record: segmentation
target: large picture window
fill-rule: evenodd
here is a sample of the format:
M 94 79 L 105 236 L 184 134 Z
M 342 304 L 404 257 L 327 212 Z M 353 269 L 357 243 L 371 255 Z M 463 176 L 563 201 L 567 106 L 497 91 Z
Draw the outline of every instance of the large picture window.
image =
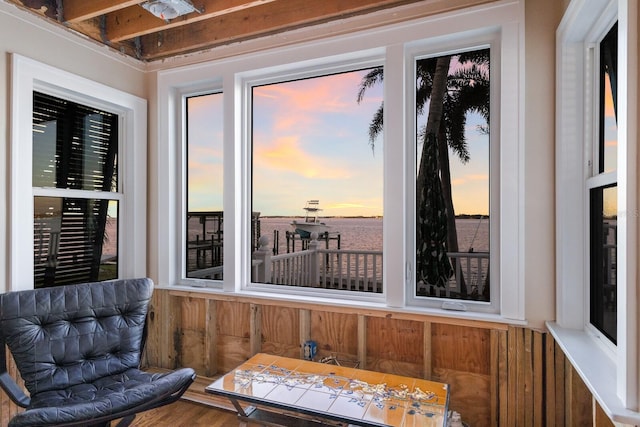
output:
M 256 237 L 266 236 L 270 246 L 261 249 L 268 252 L 271 265 L 266 276 L 262 273 L 264 258 L 255 260 L 253 282 L 376 293 L 382 293 L 383 175 L 383 136 L 370 136 L 370 122 L 378 115 L 382 98 L 382 85 L 378 84 L 366 98 L 358 96 L 360 86 L 376 83 L 381 69 L 374 68 L 253 86 L 252 91 L 252 251 L 259 249 Z
M 159 245 L 151 249 L 162 283 L 218 288 L 228 293 L 258 294 L 295 301 L 330 301 L 339 304 L 369 304 L 456 315 L 452 310 L 521 321 L 525 319 L 524 188 L 523 89 L 523 61 L 520 5 L 516 2 L 444 16 L 429 16 L 378 29 L 352 32 L 347 39 L 332 37 L 294 42 L 284 48 L 244 53 L 158 73 L 159 130 L 158 135 L 158 208 Z M 416 184 L 427 123 L 434 103 L 431 93 L 434 63 L 448 55 L 444 86 L 447 98 L 439 138 L 445 142 L 432 158 L 443 168 L 433 174 L 452 188 L 438 187 L 443 196 L 441 221 L 453 234 L 445 233 L 442 253 L 451 263 L 445 281 L 425 282 L 427 266 L 421 260 L 418 274 L 416 246 L 432 241 L 423 230 L 416 239 Z M 197 169 L 208 156 L 194 152 L 192 94 L 223 93 L 222 105 L 224 174 L 221 180 L 213 169 Z M 210 265 L 210 238 L 218 231 L 205 230 L 198 239 L 183 233 L 188 220 L 201 230 L 192 195 L 201 190 L 217 193 L 220 182 L 224 186 L 223 257 L 220 265 Z M 198 266 L 193 248 L 193 267 L 185 268 L 185 247 L 193 247 L 205 240 L 206 262 Z M 446 242 L 457 231 L 457 246 Z M 203 211 L 223 209 L 213 205 L 201 207 Z M 197 170 L 207 179 L 195 179 Z M 185 96 L 189 105 L 185 122 Z

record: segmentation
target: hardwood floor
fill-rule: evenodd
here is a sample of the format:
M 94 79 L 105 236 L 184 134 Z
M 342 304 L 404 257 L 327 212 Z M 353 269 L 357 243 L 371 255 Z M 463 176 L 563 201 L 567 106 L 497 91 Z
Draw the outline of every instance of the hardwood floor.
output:
M 237 427 L 239 423 L 235 412 L 216 408 L 211 406 L 184 400 L 181 400 L 170 405 L 145 412 L 137 415 L 131 427 L 161 427 L 165 426 L 174 427 L 200 426 L 217 427 Z

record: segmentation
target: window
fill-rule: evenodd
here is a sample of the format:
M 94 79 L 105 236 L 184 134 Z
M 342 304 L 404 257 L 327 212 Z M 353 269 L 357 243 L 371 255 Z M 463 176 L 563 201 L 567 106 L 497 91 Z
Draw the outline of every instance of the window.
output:
M 164 172 L 158 178 L 158 207 L 150 214 L 157 217 L 160 244 L 151 249 L 160 282 L 185 286 L 221 288 L 224 292 L 267 296 L 295 301 L 330 301 L 334 303 L 394 307 L 454 316 L 525 320 L 523 230 L 523 142 L 521 114 L 523 73 L 521 6 L 517 1 L 486 7 L 417 19 L 408 6 L 404 22 L 322 39 L 288 40 L 286 48 L 251 50 L 250 43 L 232 47 L 225 58 L 158 72 L 159 123 L 157 169 Z M 461 214 L 474 215 L 467 220 L 472 229 L 460 255 L 481 263 L 479 268 L 458 263 L 468 289 L 466 300 L 454 295 L 432 298 L 416 280 L 415 234 L 416 133 L 428 116 L 416 114 L 416 65 L 449 54 L 454 62 L 476 54 L 490 57 L 479 78 L 491 79 L 477 108 L 468 106 L 466 137 L 471 145 L 468 170 L 481 185 L 482 203 L 475 212 L 456 204 Z M 188 240 L 184 230 L 190 210 L 181 189 L 191 192 L 191 133 L 185 120 L 184 97 L 211 92 L 223 92 L 222 113 L 224 236 L 222 279 L 213 280 L 184 276 L 184 256 L 174 252 Z M 399 22 L 392 12 L 381 11 L 376 17 Z M 218 180 L 212 173 L 208 183 L 215 186 Z M 453 193 L 454 200 L 463 195 L 458 187 Z M 301 226 L 326 227 L 315 232 Z
M 272 244 L 268 248 L 272 256 L 259 262 L 271 262 L 270 278 L 258 273 L 253 282 L 281 285 L 382 293 L 383 175 L 383 144 L 381 136 L 369 136 L 370 122 L 374 120 L 382 102 L 382 84 L 377 84 L 365 99 L 357 97 L 359 88 L 373 85 L 381 71 L 378 67 L 288 81 L 251 86 L 252 112 L 252 211 L 251 249 L 258 250 L 256 237 L 266 236 Z M 258 264 L 255 269 L 260 272 L 263 266 Z
M 638 371 L 637 244 L 638 239 L 637 196 L 637 136 L 636 132 L 638 75 L 636 45 L 638 24 L 635 1 L 611 1 L 595 4 L 572 1 L 557 32 L 558 59 L 556 193 L 557 224 L 557 321 L 548 323 L 549 329 L 607 415 L 615 422 L 635 425 L 640 421 L 638 389 Z
M 188 96 L 186 100 L 187 134 L 187 184 L 186 199 L 187 213 L 186 218 L 185 273 L 187 278 L 212 279 L 219 280 L 223 279 L 223 236 L 224 214 L 222 196 L 223 198 L 222 107 L 223 95 L 218 93 L 204 95 Z
M 416 106 L 417 120 L 415 241 L 416 255 L 416 296 L 423 297 L 490 302 L 491 294 L 489 260 L 490 234 L 489 230 L 490 138 L 490 48 L 420 59 L 416 60 Z
M 138 277 L 146 275 L 145 259 L 146 235 L 146 167 L 145 144 L 138 141 L 146 141 L 146 104 L 143 100 L 17 55 L 13 55 L 11 194 L 11 289 L 16 290 L 125 277 Z
M 590 196 L 590 323 L 615 344 L 617 340 L 617 305 L 616 301 L 617 289 L 616 261 L 617 257 L 617 215 L 618 211 L 616 177 L 617 161 L 617 132 L 616 103 L 617 59 L 617 24 L 615 24 L 599 44 L 599 51 L 597 93 L 597 137 L 592 159 L 592 176 L 586 181 Z
M 32 168 L 34 192 L 34 284 L 36 288 L 116 278 L 118 257 L 117 247 L 117 210 L 120 197 L 117 190 L 118 119 L 116 115 L 34 91 L 33 100 L 33 164 Z M 93 194 L 100 194 L 103 198 L 98 198 Z

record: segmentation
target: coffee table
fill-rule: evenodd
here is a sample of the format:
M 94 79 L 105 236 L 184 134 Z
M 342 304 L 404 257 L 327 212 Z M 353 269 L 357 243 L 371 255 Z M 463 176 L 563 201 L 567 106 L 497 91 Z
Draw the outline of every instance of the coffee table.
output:
M 408 377 L 259 353 L 206 387 L 206 392 L 228 398 L 237 410 L 241 426 L 253 422 L 270 426 L 334 425 L 339 426 L 349 425 L 374 427 L 387 426 L 446 426 L 449 392 L 447 384 Z

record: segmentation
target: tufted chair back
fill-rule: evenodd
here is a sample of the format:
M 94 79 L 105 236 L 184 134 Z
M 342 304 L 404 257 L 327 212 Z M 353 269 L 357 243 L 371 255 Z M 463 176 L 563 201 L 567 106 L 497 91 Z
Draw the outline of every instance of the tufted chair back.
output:
M 114 375 L 139 366 L 143 341 L 145 319 L 153 285 L 150 279 L 131 279 L 40 289 L 36 291 L 14 292 L 0 295 L 0 330 L 10 332 L 3 335 L 30 394 L 35 394 L 90 382 L 106 376 Z

